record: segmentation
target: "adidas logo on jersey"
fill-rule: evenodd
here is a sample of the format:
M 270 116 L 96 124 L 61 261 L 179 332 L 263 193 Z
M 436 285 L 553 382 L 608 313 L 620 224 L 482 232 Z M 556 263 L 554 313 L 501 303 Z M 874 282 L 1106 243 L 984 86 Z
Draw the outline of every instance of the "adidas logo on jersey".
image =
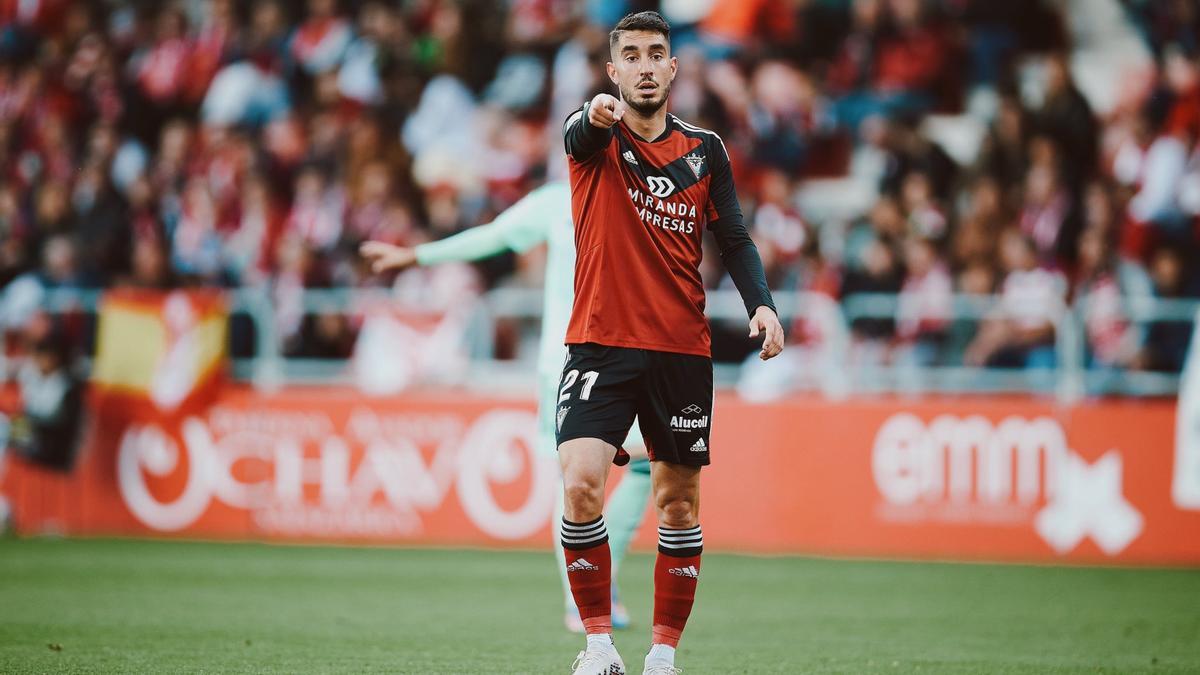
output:
M 707 452 L 707 447 L 703 439 L 703 438 L 697 440 L 697 442 L 691 446 L 690 451 L 693 452 Z
M 627 162 L 633 165 L 638 165 L 638 162 L 631 150 L 626 150 L 622 156 Z
M 570 408 L 569 406 L 562 406 L 557 410 L 556 418 L 557 430 L 561 432 L 561 428 L 566 415 L 569 412 Z
M 668 570 L 669 574 L 677 576 L 695 579 L 698 578 L 698 570 L 693 564 L 686 567 L 672 568 Z
M 584 558 L 579 558 L 574 562 L 566 566 L 566 570 L 569 572 L 592 571 L 599 571 L 599 567 L 589 562 Z

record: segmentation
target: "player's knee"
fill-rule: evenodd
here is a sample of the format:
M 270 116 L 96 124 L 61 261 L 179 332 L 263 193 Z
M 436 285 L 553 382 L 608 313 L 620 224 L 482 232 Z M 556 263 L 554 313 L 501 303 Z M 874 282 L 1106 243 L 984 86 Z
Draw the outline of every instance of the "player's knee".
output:
M 593 519 L 601 514 L 603 506 L 603 485 L 600 481 L 587 477 L 575 477 L 564 480 L 564 493 L 565 511 L 570 519 L 576 521 Z
M 694 527 L 698 520 L 698 505 L 696 500 L 680 496 L 665 496 L 658 499 L 657 509 L 659 518 L 659 524 L 664 527 L 675 529 Z

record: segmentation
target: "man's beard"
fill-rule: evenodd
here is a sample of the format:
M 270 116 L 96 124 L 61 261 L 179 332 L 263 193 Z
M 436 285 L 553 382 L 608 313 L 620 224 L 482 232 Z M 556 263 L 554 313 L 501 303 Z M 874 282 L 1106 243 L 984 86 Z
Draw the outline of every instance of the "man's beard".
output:
M 644 117 L 648 117 L 654 114 L 664 106 L 669 96 L 672 84 L 668 82 L 664 85 L 660 85 L 659 90 L 661 93 L 660 97 L 648 101 L 641 99 L 636 88 L 629 90 L 621 87 L 621 94 L 622 98 L 628 107 Z

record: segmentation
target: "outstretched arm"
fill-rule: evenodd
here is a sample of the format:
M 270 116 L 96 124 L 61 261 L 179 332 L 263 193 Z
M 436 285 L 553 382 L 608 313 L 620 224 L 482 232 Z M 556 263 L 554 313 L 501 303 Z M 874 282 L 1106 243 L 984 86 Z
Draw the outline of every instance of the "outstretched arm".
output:
M 403 270 L 414 265 L 427 266 L 457 261 L 472 261 L 492 256 L 507 250 L 504 240 L 490 223 L 469 229 L 446 239 L 413 247 L 400 246 L 378 241 L 367 241 L 360 246 L 360 254 L 370 262 L 374 273 Z
M 472 228 L 442 240 L 410 248 L 372 241 L 363 244 L 359 252 L 372 263 L 372 269 L 377 273 L 392 270 L 401 270 L 414 265 L 429 266 L 452 262 L 465 262 L 483 259 L 509 250 L 522 252 L 545 240 L 555 219 L 566 217 L 570 210 L 569 192 L 565 185 L 552 183 L 533 191 L 489 223 Z
M 624 116 L 625 104 L 609 94 L 599 94 L 569 116 L 563 127 L 565 151 L 577 162 L 584 162 L 606 147 L 613 137 L 612 127 Z

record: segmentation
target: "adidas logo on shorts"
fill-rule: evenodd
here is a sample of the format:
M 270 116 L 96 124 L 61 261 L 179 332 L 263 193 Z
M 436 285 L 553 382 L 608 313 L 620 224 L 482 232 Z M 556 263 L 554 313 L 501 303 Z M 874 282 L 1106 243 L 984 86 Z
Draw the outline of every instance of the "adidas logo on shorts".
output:
M 570 408 L 569 406 L 561 406 L 557 412 L 556 418 L 557 426 L 557 430 L 561 432 L 561 428 L 566 415 L 569 412 Z
M 669 574 L 681 577 L 693 578 L 694 579 L 698 578 L 698 570 L 693 564 L 686 567 L 672 568 L 668 570 Z
M 566 567 L 567 572 L 592 571 L 599 571 L 599 567 L 589 562 L 584 558 L 580 558 Z
M 691 446 L 690 451 L 693 452 L 706 452 L 708 449 L 705 443 L 703 438 L 697 440 L 697 442 Z

